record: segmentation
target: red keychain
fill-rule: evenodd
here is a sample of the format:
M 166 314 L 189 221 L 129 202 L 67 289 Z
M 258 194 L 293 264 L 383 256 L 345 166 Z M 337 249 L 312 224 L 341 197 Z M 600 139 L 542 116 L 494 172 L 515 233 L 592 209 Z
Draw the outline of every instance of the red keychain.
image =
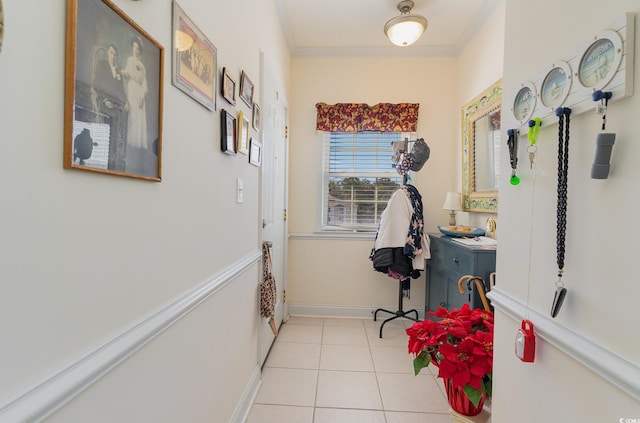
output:
M 533 362 L 535 355 L 535 340 L 534 327 L 531 321 L 523 319 L 521 327 L 516 335 L 515 344 L 515 352 L 517 357 L 524 362 Z

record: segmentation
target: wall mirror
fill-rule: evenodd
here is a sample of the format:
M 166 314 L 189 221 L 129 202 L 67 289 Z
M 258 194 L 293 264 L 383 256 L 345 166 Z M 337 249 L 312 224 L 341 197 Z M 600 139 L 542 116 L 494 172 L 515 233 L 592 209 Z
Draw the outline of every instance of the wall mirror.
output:
M 502 81 L 500 79 L 462 108 L 462 196 L 463 210 L 469 212 L 498 213 L 498 189 L 500 162 L 501 132 L 501 115 Z

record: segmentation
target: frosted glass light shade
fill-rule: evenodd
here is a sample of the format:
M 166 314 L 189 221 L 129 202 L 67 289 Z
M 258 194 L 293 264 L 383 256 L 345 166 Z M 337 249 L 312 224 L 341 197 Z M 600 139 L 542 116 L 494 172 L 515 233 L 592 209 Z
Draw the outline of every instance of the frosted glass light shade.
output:
M 390 20 L 385 24 L 384 31 L 387 36 L 392 43 L 399 46 L 407 46 L 416 42 L 427 27 L 428 24 L 427 19 L 419 15 L 408 14 L 404 14 Z

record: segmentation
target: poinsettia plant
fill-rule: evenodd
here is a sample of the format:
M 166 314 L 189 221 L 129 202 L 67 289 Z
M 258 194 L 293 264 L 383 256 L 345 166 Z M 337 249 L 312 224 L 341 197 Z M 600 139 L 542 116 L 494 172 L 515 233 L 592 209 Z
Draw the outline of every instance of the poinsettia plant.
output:
M 469 400 L 477 407 L 484 392 L 490 398 L 492 391 L 493 342 L 494 317 L 493 312 L 480 309 L 471 309 L 468 304 L 464 304 L 460 309 L 449 310 L 440 307 L 436 312 L 428 312 L 429 315 L 434 316 L 436 320 L 427 319 L 415 323 L 405 331 L 409 337 L 408 346 L 409 353 L 414 355 L 414 369 L 416 376 L 424 368 L 433 363 L 438 369 L 438 378 L 449 379 L 454 387 L 462 388 Z

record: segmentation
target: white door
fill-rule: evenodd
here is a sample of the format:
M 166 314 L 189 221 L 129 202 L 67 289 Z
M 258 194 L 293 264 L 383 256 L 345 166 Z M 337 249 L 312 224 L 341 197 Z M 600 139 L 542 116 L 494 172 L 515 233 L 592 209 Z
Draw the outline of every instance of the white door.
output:
M 261 130 L 260 137 L 263 155 L 262 162 L 262 233 L 263 241 L 270 242 L 271 248 L 272 266 L 277 288 L 277 300 L 275 308 L 275 319 L 278 329 L 288 313 L 283 293 L 286 289 L 285 266 L 287 240 L 286 236 L 287 180 L 287 129 L 288 121 L 286 101 L 263 54 L 261 54 Z M 262 365 L 275 338 L 267 319 L 260 317 L 259 332 L 259 364 Z

